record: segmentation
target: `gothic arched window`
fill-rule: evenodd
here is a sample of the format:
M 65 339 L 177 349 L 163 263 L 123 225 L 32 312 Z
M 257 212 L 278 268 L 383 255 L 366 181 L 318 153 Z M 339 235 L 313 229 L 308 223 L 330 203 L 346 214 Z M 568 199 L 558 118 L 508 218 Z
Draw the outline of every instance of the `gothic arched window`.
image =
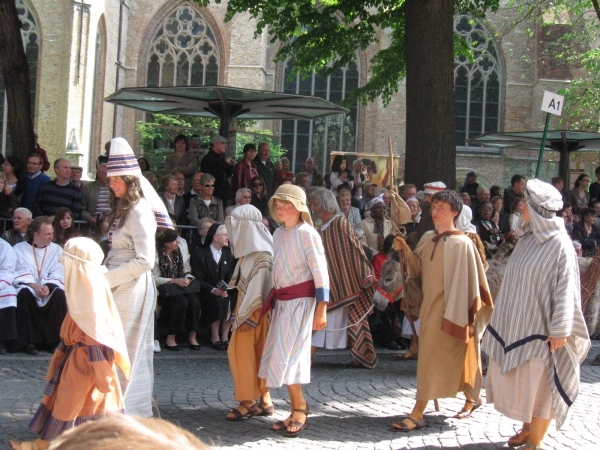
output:
M 334 151 L 354 152 L 356 148 L 357 112 L 358 105 L 356 101 L 350 108 L 350 113 L 313 120 L 282 120 L 281 141 L 282 148 L 293 152 L 292 171 L 297 172 L 303 170 L 305 161 L 308 157 L 312 157 L 318 170 L 329 171 L 330 154 Z M 324 77 L 314 72 L 304 79 L 299 73 L 290 81 L 289 77 L 293 69 L 293 61 L 287 60 L 283 73 L 284 83 L 283 92 L 292 94 L 313 95 L 327 100 L 337 104 L 342 100 L 348 97 L 351 92 L 359 87 L 359 71 L 356 63 L 350 63 L 346 67 L 335 70 L 333 74 Z
M 467 139 L 486 133 L 499 132 L 501 89 L 499 59 L 499 53 L 490 35 L 479 22 L 469 15 L 462 14 L 454 16 L 454 32 L 463 37 L 472 48 L 475 57 L 474 62 L 463 56 L 455 57 L 454 79 L 455 83 L 455 112 L 456 122 L 455 133 L 457 146 L 465 146 Z
M 203 16 L 190 4 L 185 3 L 178 7 L 162 21 L 152 39 L 147 58 L 147 86 L 151 87 L 166 86 L 190 86 L 213 85 L 218 84 L 219 65 L 219 49 L 214 35 Z
M 22 0 L 16 0 L 16 5 L 19 17 L 22 23 L 21 34 L 26 55 L 29 66 L 30 82 L 30 91 L 31 113 L 33 117 L 35 110 L 35 104 L 37 81 L 37 73 L 39 42 L 39 33 L 38 28 L 32 13 L 28 5 Z M 6 155 L 11 153 L 12 148 L 12 144 L 7 127 L 7 103 L 4 80 L 0 66 L 0 151 Z

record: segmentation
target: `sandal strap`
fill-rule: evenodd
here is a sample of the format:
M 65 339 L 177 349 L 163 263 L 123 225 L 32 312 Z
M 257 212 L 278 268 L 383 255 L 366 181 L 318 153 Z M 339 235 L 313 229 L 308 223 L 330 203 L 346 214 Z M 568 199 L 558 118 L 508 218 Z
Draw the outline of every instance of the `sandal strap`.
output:
M 291 411 L 295 412 L 299 412 L 306 415 L 307 417 L 310 414 L 308 406 L 307 406 L 305 410 L 299 409 L 294 409 Z
M 418 421 L 410 416 L 405 416 L 407 417 L 403 417 L 401 421 L 406 419 L 410 421 L 416 426 L 418 426 Z

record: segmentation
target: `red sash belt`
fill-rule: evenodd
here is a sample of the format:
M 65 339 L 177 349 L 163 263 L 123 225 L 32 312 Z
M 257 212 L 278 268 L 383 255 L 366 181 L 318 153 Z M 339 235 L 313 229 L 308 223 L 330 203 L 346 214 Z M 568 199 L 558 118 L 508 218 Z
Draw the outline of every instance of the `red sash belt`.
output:
M 261 316 L 265 314 L 270 310 L 274 308 L 277 300 L 282 301 L 287 301 L 300 298 L 309 297 L 316 297 L 316 287 L 313 279 L 301 283 L 278 289 L 272 288 L 267 298 L 264 302 L 261 311 Z

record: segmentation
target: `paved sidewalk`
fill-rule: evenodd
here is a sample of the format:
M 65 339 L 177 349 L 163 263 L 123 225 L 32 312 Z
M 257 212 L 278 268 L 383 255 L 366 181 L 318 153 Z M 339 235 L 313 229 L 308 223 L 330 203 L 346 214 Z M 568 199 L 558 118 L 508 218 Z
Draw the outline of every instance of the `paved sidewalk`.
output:
M 269 426 L 276 420 L 286 419 L 289 408 L 286 389 L 272 391 L 276 412 L 272 418 L 255 418 L 242 422 L 226 422 L 224 417 L 229 408 L 235 406 L 226 354 L 204 347 L 198 352 L 191 352 L 186 349 L 176 354 L 163 351 L 155 357 L 155 396 L 161 417 L 191 431 L 206 442 L 216 447 L 231 449 L 271 448 L 276 449 L 448 449 L 489 450 L 506 447 L 506 440 L 519 429 L 519 424 L 500 415 L 490 406 L 482 406 L 470 419 L 460 420 L 451 418 L 463 405 L 462 398 L 440 400 L 441 412 L 434 412 L 432 401 L 426 414 L 428 428 L 407 434 L 391 432 L 390 424 L 400 415 L 409 413 L 414 400 L 416 362 L 400 362 L 393 359 L 395 352 L 379 350 L 380 362 L 375 370 L 348 368 L 350 358 L 348 352 L 321 352 L 317 354 L 311 383 L 304 388 L 311 412 L 306 430 L 297 438 L 291 439 L 270 431 Z M 38 405 L 45 385 L 44 376 L 50 356 L 2 355 L 0 359 L 0 442 L 10 439 L 30 439 L 34 437 L 26 428 Z M 590 367 L 590 363 L 600 351 L 600 343 L 595 342 L 587 360 L 581 367 L 581 392 L 572 409 L 572 414 L 561 431 L 551 428 L 543 449 L 600 449 L 600 367 Z

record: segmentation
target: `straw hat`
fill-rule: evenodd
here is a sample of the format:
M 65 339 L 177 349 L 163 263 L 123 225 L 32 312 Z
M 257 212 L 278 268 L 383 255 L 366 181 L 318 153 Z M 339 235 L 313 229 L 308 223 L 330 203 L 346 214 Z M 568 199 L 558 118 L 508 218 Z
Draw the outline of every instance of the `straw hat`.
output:
M 274 203 L 276 199 L 287 201 L 292 203 L 297 211 L 301 212 L 301 217 L 303 221 L 312 226 L 313 224 L 309 209 L 307 205 L 305 191 L 299 186 L 286 184 L 279 187 L 269 201 L 269 209 L 271 216 L 276 222 L 281 223 L 278 219 Z

